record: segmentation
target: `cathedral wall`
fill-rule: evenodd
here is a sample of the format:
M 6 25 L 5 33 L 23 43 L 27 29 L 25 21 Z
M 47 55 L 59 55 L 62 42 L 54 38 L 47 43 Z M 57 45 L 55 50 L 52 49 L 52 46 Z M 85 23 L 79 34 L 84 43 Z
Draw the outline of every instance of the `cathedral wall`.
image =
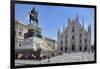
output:
M 61 49 L 63 49 L 62 53 L 65 52 L 73 52 L 78 51 L 76 52 L 81 51 L 86 51 L 90 50 L 91 42 L 91 36 L 89 32 L 84 29 L 84 24 L 82 27 L 81 24 L 79 22 L 75 22 L 74 19 L 72 22 L 68 23 L 68 25 L 64 30 L 59 38 L 60 40 L 59 39 L 60 45 L 60 46 L 64 48 Z

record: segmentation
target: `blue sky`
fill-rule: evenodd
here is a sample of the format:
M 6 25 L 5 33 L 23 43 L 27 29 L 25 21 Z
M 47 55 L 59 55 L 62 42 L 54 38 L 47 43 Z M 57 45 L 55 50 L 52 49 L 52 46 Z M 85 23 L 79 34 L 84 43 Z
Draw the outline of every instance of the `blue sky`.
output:
M 66 27 L 67 25 L 67 21 L 68 17 L 74 18 L 75 20 L 75 16 L 78 14 L 80 19 L 80 23 L 82 23 L 82 19 L 84 18 L 85 27 L 86 31 L 88 27 L 88 24 L 91 24 L 92 34 L 92 44 L 94 40 L 94 8 L 84 8 L 80 7 L 82 8 L 76 7 L 67 7 L 53 6 L 37 5 L 21 4 L 16 4 L 15 7 L 15 19 L 19 19 L 20 20 L 26 24 L 29 24 L 29 19 L 28 15 L 29 11 L 34 7 L 32 6 L 35 6 L 37 11 L 39 12 L 39 17 L 38 15 L 39 21 L 39 25 L 42 29 L 42 34 L 47 37 L 54 38 L 52 39 L 57 39 L 57 31 L 59 28 L 62 32 L 63 27 L 63 23 Z

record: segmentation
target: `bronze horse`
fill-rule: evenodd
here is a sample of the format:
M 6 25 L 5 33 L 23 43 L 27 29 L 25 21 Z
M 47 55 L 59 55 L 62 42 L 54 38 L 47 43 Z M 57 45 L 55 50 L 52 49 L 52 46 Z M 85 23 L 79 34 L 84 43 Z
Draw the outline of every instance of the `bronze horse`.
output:
M 29 12 L 29 18 L 30 18 L 29 22 L 31 23 L 31 19 L 34 23 L 35 20 L 38 25 L 38 13 L 35 9 L 35 7 L 32 7 L 34 8 L 30 11 L 32 12 Z

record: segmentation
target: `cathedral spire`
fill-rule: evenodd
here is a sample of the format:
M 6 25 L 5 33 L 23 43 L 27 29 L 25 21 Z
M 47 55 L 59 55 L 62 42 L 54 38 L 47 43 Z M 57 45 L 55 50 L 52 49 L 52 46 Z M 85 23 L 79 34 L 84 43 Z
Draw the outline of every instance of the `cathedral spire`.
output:
M 79 15 L 77 13 L 76 18 L 76 22 L 79 22 Z
M 64 23 L 63 26 L 63 32 L 65 28 L 65 27 Z
M 88 28 L 88 32 L 91 32 L 91 24 L 89 22 Z
M 84 31 L 84 17 L 82 20 L 82 28 Z
M 91 25 L 89 21 L 88 30 L 88 43 L 89 41 L 88 45 L 88 49 L 90 52 L 91 48 Z
M 71 18 L 69 16 L 68 18 L 68 23 L 72 22 L 71 21 Z
M 58 29 L 57 38 L 57 40 L 59 40 L 60 34 L 60 29 Z
M 65 30 L 65 24 L 63 24 L 63 33 Z

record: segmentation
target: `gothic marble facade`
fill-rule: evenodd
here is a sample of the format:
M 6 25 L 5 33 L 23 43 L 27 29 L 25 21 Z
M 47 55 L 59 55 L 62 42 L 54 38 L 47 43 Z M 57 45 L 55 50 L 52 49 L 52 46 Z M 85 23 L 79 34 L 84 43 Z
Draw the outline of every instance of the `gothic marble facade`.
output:
M 75 19 L 68 18 L 68 22 L 67 27 L 63 27 L 63 31 L 62 33 L 59 29 L 58 32 L 57 36 L 58 34 L 57 38 L 58 42 L 57 41 L 58 47 L 59 54 L 60 53 L 68 52 L 72 52 L 87 51 L 91 51 L 91 27 L 89 23 L 88 28 L 88 29 L 87 31 L 84 27 L 84 19 L 83 19 L 81 24 L 79 20 L 79 15 L 78 17 L 77 15 Z

